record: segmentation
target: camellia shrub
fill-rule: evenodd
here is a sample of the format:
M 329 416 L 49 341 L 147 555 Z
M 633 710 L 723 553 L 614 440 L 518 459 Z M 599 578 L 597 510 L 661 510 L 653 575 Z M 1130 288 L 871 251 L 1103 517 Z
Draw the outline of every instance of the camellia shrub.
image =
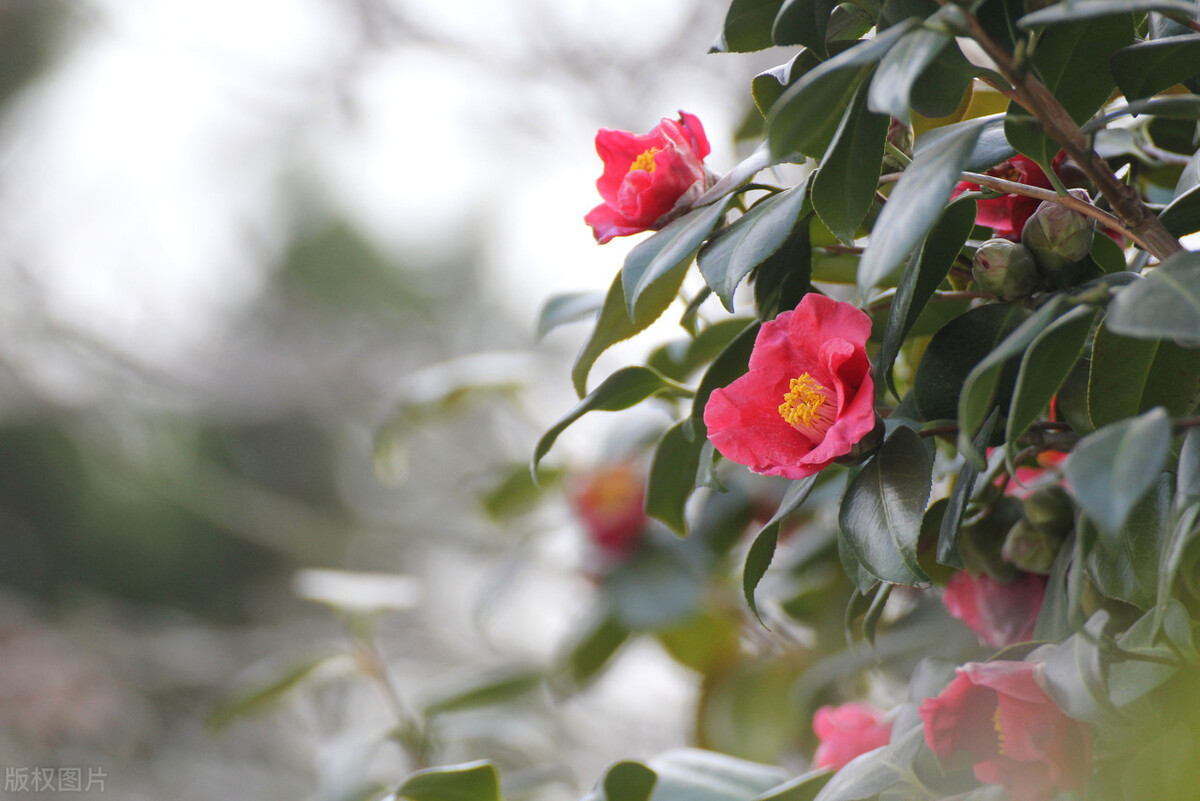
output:
M 1200 799 L 1200 571 L 1200 257 L 1179 240 L 1200 230 L 1200 30 L 1195 3 L 1178 0 L 973 0 L 733 0 L 714 50 L 736 54 L 780 45 L 786 62 L 753 78 L 750 129 L 763 139 L 743 163 L 716 169 L 700 119 L 682 110 L 645 134 L 600 130 L 600 204 L 585 216 L 598 242 L 641 234 L 601 302 L 571 373 L 580 400 L 536 444 L 534 475 L 564 429 L 586 414 L 654 403 L 673 417 L 644 452 L 645 486 L 630 488 L 630 467 L 574 495 L 576 506 L 608 559 L 598 581 L 603 611 L 567 650 L 560 670 L 582 687 L 630 636 L 651 635 L 703 678 L 694 749 L 611 766 L 588 799 L 730 801 L 897 799 Z M 422 770 L 397 791 L 400 798 L 498 798 L 490 765 Z M 590 376 L 598 355 L 681 308 L 679 339 L 595 382 Z M 578 316 L 577 299 L 548 302 L 541 328 Z

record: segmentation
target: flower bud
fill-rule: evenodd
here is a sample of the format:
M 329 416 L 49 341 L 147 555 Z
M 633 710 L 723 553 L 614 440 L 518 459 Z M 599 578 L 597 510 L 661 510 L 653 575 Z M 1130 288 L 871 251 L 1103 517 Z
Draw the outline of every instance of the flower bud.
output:
M 1037 284 L 1039 275 L 1033 256 L 1028 249 L 1021 244 L 1004 239 L 996 238 L 984 242 L 976 251 L 973 262 L 972 275 L 983 291 L 1004 299 L 1028 295 Z
M 1056 287 L 1066 288 L 1076 284 L 1082 273 L 1079 263 L 1090 253 L 1096 226 L 1095 220 L 1053 201 L 1043 201 L 1027 222 L 1022 234 L 1022 242 L 1032 253 L 1044 276 Z M 1083 189 L 1071 189 L 1070 195 L 1090 204 L 1090 199 Z
M 1037 489 L 1025 499 L 1024 516 L 1031 524 L 1050 533 L 1064 537 L 1074 527 L 1075 508 L 1068 494 L 1061 486 L 1053 485 Z
M 1001 553 L 1004 560 L 1028 572 L 1048 574 L 1061 546 L 1074 525 L 1075 509 L 1066 491 L 1056 485 L 1044 487 L 1034 491 L 1024 501 L 1023 518 L 1008 531 Z
M 891 144 L 905 156 L 911 159 L 913 151 L 913 131 L 910 126 L 893 117 L 890 121 L 887 136 L 887 142 Z M 907 163 L 888 151 L 884 156 L 882 170 L 882 175 L 901 171 Z
M 1014 580 L 1020 572 L 1002 557 L 1002 549 L 1009 531 L 1022 517 L 1022 502 L 1015 498 L 1006 496 L 999 499 L 977 518 L 961 527 L 959 541 L 960 555 L 967 569 L 977 575 L 985 574 L 1002 583 Z

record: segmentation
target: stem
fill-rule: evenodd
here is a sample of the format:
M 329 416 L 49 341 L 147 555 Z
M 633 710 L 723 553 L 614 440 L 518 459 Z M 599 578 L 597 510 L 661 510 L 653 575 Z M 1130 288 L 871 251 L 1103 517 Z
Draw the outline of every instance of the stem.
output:
M 1135 242 L 1161 261 L 1182 250 L 1182 246 L 1140 200 L 1131 188 L 1121 183 L 1108 166 L 1089 146 L 1088 141 L 1067 111 L 1039 79 L 1028 72 L 1018 69 L 1012 55 L 987 32 L 977 17 L 963 9 L 963 16 L 972 36 L 994 62 L 1001 73 L 1013 86 L 1014 100 L 1028 110 L 1040 123 L 1044 132 L 1057 142 L 1095 184 L 1119 218 L 1125 222 Z

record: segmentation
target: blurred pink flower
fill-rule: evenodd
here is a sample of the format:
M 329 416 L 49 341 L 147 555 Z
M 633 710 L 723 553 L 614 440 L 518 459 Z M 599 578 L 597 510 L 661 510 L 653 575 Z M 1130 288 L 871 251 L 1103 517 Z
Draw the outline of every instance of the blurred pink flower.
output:
M 595 470 L 577 480 L 570 495 L 571 506 L 583 524 L 590 539 L 605 556 L 615 560 L 623 559 L 636 548 L 647 522 L 644 506 L 644 482 L 633 466 L 627 463 L 620 463 Z
M 1030 640 L 1033 635 L 1034 626 L 1044 598 L 1047 577 L 1031 573 L 1024 573 L 1012 582 L 1002 583 L 986 575 L 975 576 L 965 570 L 954 574 L 948 582 L 942 599 L 948 613 L 966 623 L 989 647 L 1000 648 Z
M 585 216 L 585 222 L 591 226 L 598 242 L 603 245 L 615 237 L 659 229 L 688 210 L 709 185 L 709 176 L 702 162 L 711 150 L 699 119 L 681 111 L 679 121 L 665 118 L 649 133 L 641 135 L 619 130 L 601 129 L 596 136 L 596 150 L 604 164 L 604 172 L 596 183 L 603 202 Z
M 871 319 L 855 306 L 814 293 L 805 295 L 795 310 L 784 312 L 761 326 L 749 360 L 749 371 L 726 387 L 713 391 L 703 415 L 712 444 L 726 457 L 758 473 L 799 479 L 815 474 L 849 451 L 875 428 L 874 385 L 865 346 L 871 330 Z
M 883 712 L 863 703 L 853 702 L 836 706 L 824 706 L 817 710 L 813 720 L 813 729 L 820 741 L 814 756 L 814 768 L 830 767 L 837 771 L 859 755 L 888 744 L 891 737 L 891 724 L 883 721 Z

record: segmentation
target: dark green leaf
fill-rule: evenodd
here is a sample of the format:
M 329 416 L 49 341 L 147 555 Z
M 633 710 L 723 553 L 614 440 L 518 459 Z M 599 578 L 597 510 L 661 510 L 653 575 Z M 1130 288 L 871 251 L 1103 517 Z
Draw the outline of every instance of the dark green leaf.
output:
M 1194 5 L 1186 0 L 1076 0 L 1072 2 L 1059 2 L 1024 16 L 1017 22 L 1021 27 L 1029 29 L 1068 22 L 1106 16 L 1123 15 L 1132 12 L 1160 11 L 1181 14 L 1190 18 L 1196 14 Z
M 837 0 L 784 0 L 773 25 L 772 37 L 775 44 L 784 46 L 801 45 L 816 53 L 822 59 L 829 58 L 826 46 L 826 34 L 832 13 L 838 4 Z
M 538 464 L 564 430 L 589 411 L 617 411 L 629 408 L 659 392 L 671 392 L 683 395 L 691 395 L 690 390 L 666 378 L 653 369 L 642 366 L 631 366 L 616 371 L 584 398 L 545 433 L 537 444 L 531 464 L 531 470 L 535 477 Z
M 539 339 L 554 328 L 595 315 L 603 306 L 604 297 L 601 293 L 585 292 L 555 295 L 546 301 L 539 313 L 536 334 Z
M 669 751 L 650 760 L 649 765 L 658 774 L 658 782 L 653 797 L 655 801 L 748 801 L 779 786 L 787 776 L 780 768 L 735 758 L 724 754 L 689 748 Z
M 1131 284 L 1120 290 L 1110 305 L 1106 323 L 1113 332 L 1132 337 L 1152 339 L 1170 339 L 1186 346 L 1200 346 L 1200 252 L 1181 252 L 1172 256 L 1151 272 L 1145 280 Z
M 584 686 L 594 677 L 616 652 L 630 638 L 630 631 L 615 619 L 610 612 L 593 619 L 589 624 L 584 627 L 580 636 L 571 646 L 566 658 L 566 671 L 571 682 L 577 686 Z
M 962 385 L 958 409 L 959 435 L 959 449 L 969 458 L 981 464 L 982 455 L 971 449 L 970 441 L 991 410 L 993 404 L 1006 408 L 1009 401 L 997 392 L 1002 383 L 1002 375 L 1010 361 L 1020 356 L 1045 329 L 1061 314 L 1065 300 L 1060 296 L 1055 296 L 1016 328 L 970 371 Z
M 1029 345 L 1022 359 L 1009 410 L 1005 436 L 1009 453 L 1015 453 L 1017 440 L 1048 405 L 1079 357 L 1098 313 L 1095 308 L 1083 306 L 1072 309 L 1054 321 L 1038 334 Z
M 872 113 L 866 109 L 867 87 L 864 83 L 858 89 L 840 124 L 813 180 L 812 199 L 813 208 L 830 231 L 845 244 L 852 244 L 855 233 L 875 199 L 882 164 L 884 144 L 889 126 L 889 117 Z
M 1189 119 L 1200 118 L 1200 96 L 1192 94 L 1157 97 L 1131 102 L 1094 118 L 1082 127 L 1083 133 L 1088 134 L 1101 130 L 1107 123 L 1124 116 L 1146 114 L 1159 117 Z
M 958 397 L 969 374 L 983 360 L 1026 318 L 1026 312 L 1018 303 L 984 305 L 970 310 L 950 322 L 934 335 L 919 362 L 914 380 L 913 397 L 916 409 L 922 420 L 956 419 L 958 415 Z M 1013 363 L 1009 375 L 1002 376 L 997 393 L 1001 405 L 1006 407 L 1018 366 Z
M 980 471 L 977 465 L 970 460 L 965 460 L 959 472 L 954 489 L 951 493 L 943 516 L 938 537 L 937 560 L 942 564 L 961 569 L 964 565 L 958 550 L 957 538 L 960 526 Z M 999 409 L 994 409 L 981 427 L 972 444 L 976 450 L 982 452 L 990 438 L 999 416 Z
M 1148 610 L 1155 605 L 1160 560 L 1169 534 L 1171 489 L 1169 477 L 1166 473 L 1159 475 L 1151 490 L 1135 505 L 1123 527 L 1113 534 L 1100 536 L 1088 556 L 1087 567 L 1092 586 L 1103 595 L 1131 604 L 1143 610 Z
M 928 586 L 929 578 L 919 566 L 916 553 L 922 518 L 931 488 L 932 454 L 923 441 L 912 429 L 901 427 L 896 429 L 850 484 L 842 501 L 839 522 L 843 537 L 863 567 L 882 581 L 915 586 Z
M 621 278 L 628 316 L 635 325 L 644 328 L 656 320 L 674 299 L 696 251 L 723 217 L 728 204 L 727 200 L 698 208 L 671 223 L 648 239 L 635 246 L 626 257 L 621 273 Z
M 678 534 L 686 534 L 685 508 L 693 490 L 704 440 L 689 437 L 691 426 L 690 420 L 684 419 L 675 424 L 664 434 L 655 450 L 647 485 L 645 504 L 647 514 L 661 521 Z
M 1171 234 L 1175 236 L 1181 236 L 1200 231 L 1200 186 L 1195 186 L 1176 196 L 1159 215 L 1159 219 Z
M 396 791 L 396 798 L 414 801 L 500 801 L 498 776 L 493 765 L 487 762 L 471 762 L 458 765 L 425 769 L 410 775 Z
M 787 89 L 772 108 L 768 120 L 768 139 L 772 153 L 781 158 L 797 152 L 817 158 L 823 156 L 857 87 L 873 70 L 875 65 L 898 39 L 916 23 L 915 19 L 882 32 L 874 40 L 865 40 L 816 67 Z
M 772 158 L 766 144 L 764 142 L 749 156 L 727 173 L 721 176 L 696 202 L 697 207 L 713 202 L 730 193 L 750 180 L 754 175 L 778 162 Z
M 833 776 L 834 772 L 828 769 L 821 769 L 812 771 L 782 784 L 756 797 L 751 801 L 813 801 L 821 790 Z
M 783 0 L 733 0 L 726 15 L 721 36 L 710 52 L 752 52 L 770 47 L 774 44 L 771 38 L 771 27 Z
M 1112 333 L 1106 319 L 1097 330 L 1093 343 L 1087 391 L 1087 415 L 1093 429 L 1124 418 L 1135 416 L 1156 406 L 1163 406 L 1173 415 L 1182 416 L 1191 413 L 1200 397 L 1200 350 L 1183 348 L 1168 341 L 1131 338 Z
M 930 297 L 946 277 L 973 228 L 976 214 L 976 205 L 973 199 L 953 202 L 942 214 L 919 249 L 908 262 L 898 284 L 884 331 L 879 355 L 876 361 L 876 382 L 885 382 L 896 393 L 892 377 L 895 359 Z
M 887 583 L 881 583 L 878 588 L 872 601 L 863 618 L 862 626 L 863 638 L 870 646 L 874 647 L 877 628 L 894 585 Z
M 1127 99 L 1132 100 L 1148 97 L 1193 77 L 1200 72 L 1200 34 L 1194 34 L 1138 43 L 1116 51 L 1110 61 L 1110 67 L 1119 87 Z
M 1105 669 L 1098 640 L 1103 634 L 1109 618 L 1108 613 L 1102 610 L 1089 618 L 1084 631 L 1073 635 L 1063 642 L 1047 647 L 1041 673 L 1046 685 L 1047 694 L 1071 717 L 1091 723 L 1111 722 L 1112 716 L 1118 714 L 1109 699 Z
M 792 235 L 777 252 L 757 267 L 752 277 L 755 306 L 759 320 L 771 320 L 781 311 L 795 308 L 804 295 L 813 290 L 813 252 L 811 242 L 811 226 L 820 223 L 809 217 L 794 230 Z
M 593 791 L 581 801 L 649 801 L 657 781 L 657 774 L 643 763 L 631 761 L 623 761 L 611 765 Z
M 587 379 L 596 360 L 602 353 L 614 344 L 634 336 L 650 324 L 639 326 L 628 317 L 622 283 L 622 276 L 618 274 L 611 285 L 589 337 L 582 347 L 573 365 L 571 375 L 574 388 L 579 397 L 583 398 L 587 393 Z
M 805 220 L 810 207 L 807 198 L 808 180 L 801 184 L 758 203 L 743 216 L 711 238 L 700 250 L 697 260 L 700 271 L 708 286 L 712 288 L 728 311 L 733 311 L 733 294 L 740 282 L 756 267 L 779 250 L 793 233 L 798 224 Z
M 935 119 L 952 115 L 962 106 L 965 94 L 978 74 L 987 71 L 968 61 L 957 43 L 952 43 L 940 51 L 912 85 L 910 104 L 913 111 L 927 118 Z M 936 18 L 929 22 L 937 22 Z M 941 11 L 938 16 L 944 16 Z
M 1169 454 L 1171 431 L 1170 419 L 1164 410 L 1157 408 L 1138 417 L 1114 423 L 1089 435 L 1080 441 L 1065 463 L 1065 478 L 1081 507 L 1103 532 L 1112 535 L 1121 530 L 1129 514 L 1157 479 Z
M 746 372 L 750 355 L 760 327 L 758 322 L 750 325 L 730 343 L 722 353 L 716 357 L 702 378 L 696 391 L 691 416 L 693 430 L 698 438 L 703 438 L 706 434 L 706 428 L 703 421 L 703 412 L 711 393 L 716 389 L 726 386 Z
M 910 120 L 910 99 L 914 84 L 924 71 L 953 39 L 949 31 L 919 26 L 900 40 L 884 57 L 870 83 L 869 98 L 869 107 L 871 111 L 895 117 L 906 123 Z
M 1156 603 L 1154 611 L 1154 628 L 1157 632 L 1161 627 L 1168 604 L 1174 591 L 1185 554 L 1200 535 L 1200 505 L 1194 502 L 1180 513 L 1172 529 L 1169 540 L 1161 550 L 1158 568 Z
M 657 370 L 666 377 L 678 381 L 685 381 L 695 370 L 711 362 L 753 319 L 735 317 L 716 321 L 704 327 L 694 336 L 666 343 L 653 351 L 647 359 L 647 366 Z
M 1176 495 L 1180 503 L 1186 502 L 1200 497 L 1200 429 L 1190 428 L 1184 437 L 1181 447 L 1178 464 Z
M 858 285 L 864 289 L 880 285 L 891 275 L 896 266 L 903 262 L 940 217 L 981 130 L 981 123 L 959 129 L 954 136 L 945 138 L 940 148 L 927 148 L 916 154 L 889 197 L 875 224 L 870 242 L 859 266 Z
M 1016 154 L 1004 135 L 1004 114 L 996 114 L 936 128 L 926 132 L 916 139 L 914 147 L 914 158 L 928 152 L 937 152 L 954 139 L 963 130 L 976 127 L 980 129 L 976 140 L 961 169 L 967 171 L 979 172 L 997 165 Z
M 743 592 L 750 609 L 761 622 L 755 599 L 755 591 L 772 560 L 778 539 L 779 530 L 783 520 L 798 510 L 811 492 L 817 478 L 815 475 L 792 483 L 772 518 L 756 535 L 748 551 L 743 572 Z

